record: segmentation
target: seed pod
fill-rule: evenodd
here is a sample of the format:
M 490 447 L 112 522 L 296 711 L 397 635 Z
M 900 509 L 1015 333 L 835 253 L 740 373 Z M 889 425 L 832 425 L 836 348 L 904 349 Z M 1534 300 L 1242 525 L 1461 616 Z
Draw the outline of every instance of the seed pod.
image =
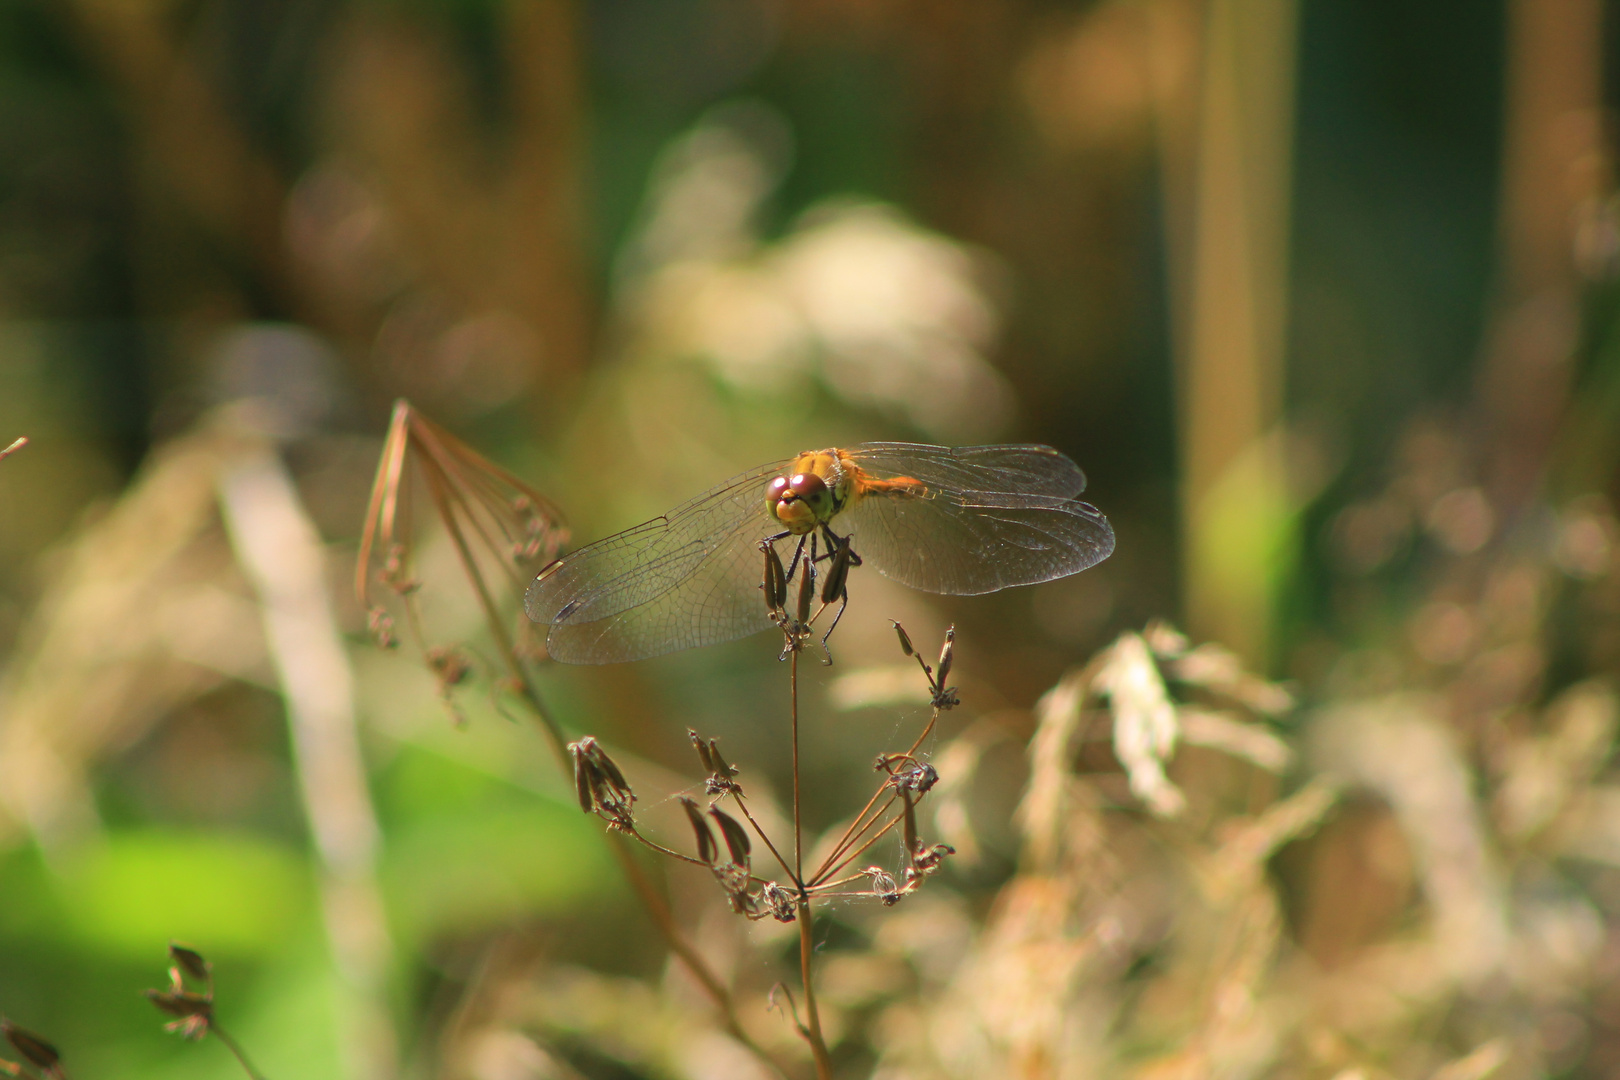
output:
M 766 605 L 771 612 L 779 612 L 785 608 L 787 597 L 787 583 L 784 569 L 780 557 L 776 551 L 774 545 L 767 541 L 762 541 L 760 546 L 765 558 L 764 578 L 762 584 Z
M 711 772 L 721 779 L 726 780 L 736 775 L 737 769 L 729 765 L 720 752 L 717 739 L 711 738 L 708 743 L 709 756 L 712 762 Z
M 694 729 L 688 728 L 688 736 L 698 755 L 702 766 L 706 774 L 714 774 L 716 770 L 709 746 L 698 734 Z
M 709 814 L 717 821 L 734 864 L 747 867 L 751 852 L 751 842 L 746 831 L 740 823 L 716 807 L 710 807 Z
M 694 830 L 699 856 L 702 861 L 711 866 L 716 865 L 718 850 L 708 825 L 694 800 L 683 796 L 680 801 Z
M 192 978 L 204 982 L 211 980 L 211 964 L 199 953 L 191 949 L 171 941 L 168 947 L 170 957 L 174 964 Z
M 800 624 L 808 624 L 810 620 L 810 614 L 813 601 L 815 597 L 815 571 L 813 563 L 806 559 L 800 577 L 800 585 L 797 608 L 797 619 Z
M 907 771 L 903 778 L 904 784 L 919 795 L 926 794 L 939 780 L 938 771 L 929 763 L 920 763 L 913 768 Z
M 18 1027 L 8 1020 L 0 1019 L 0 1032 L 17 1052 L 27 1061 L 54 1077 L 62 1075 L 59 1069 L 60 1055 L 54 1046 L 39 1036 Z
M 890 620 L 892 625 L 898 636 L 900 645 L 905 656 L 910 657 L 914 655 L 914 648 L 908 634 L 902 625 L 898 621 Z
M 176 1018 L 210 1017 L 213 1003 L 209 996 L 189 991 L 169 992 L 148 989 L 142 993 L 161 1011 Z
M 821 592 L 821 600 L 823 604 L 830 604 L 842 595 L 846 586 L 852 555 L 849 537 L 838 540 Z
M 903 843 L 908 863 L 914 858 L 919 846 L 919 840 L 913 799 L 910 791 L 901 787 L 900 792 L 903 805 Z
M 872 882 L 872 890 L 882 901 L 887 906 L 891 906 L 900 900 L 900 894 L 898 886 L 893 876 L 878 866 L 867 867 L 864 873 L 869 876 Z
M 628 794 L 631 790 L 630 786 L 622 773 L 610 757 L 594 738 L 588 737 L 581 740 L 582 744 L 588 744 L 587 751 L 612 785 L 621 792 Z
M 780 922 L 787 923 L 795 921 L 797 914 L 793 894 L 776 882 L 768 881 L 761 887 L 760 899 L 769 909 L 772 916 Z
M 936 677 L 938 686 L 944 689 L 952 666 L 954 657 L 954 624 L 947 627 L 945 638 L 940 655 Z
M 592 768 L 585 755 L 579 742 L 569 744 L 568 749 L 573 760 L 576 792 L 582 810 L 587 813 L 592 812 L 594 804 L 594 786 L 590 775 Z

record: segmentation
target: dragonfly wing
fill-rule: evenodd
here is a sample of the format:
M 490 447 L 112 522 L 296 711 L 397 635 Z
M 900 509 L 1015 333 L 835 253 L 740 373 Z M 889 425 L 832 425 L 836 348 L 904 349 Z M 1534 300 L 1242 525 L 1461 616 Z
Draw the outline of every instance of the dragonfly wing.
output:
M 850 455 L 876 480 L 909 477 L 919 485 L 866 495 L 836 520 L 853 535 L 854 550 L 885 576 L 916 589 L 949 595 L 978 595 L 1008 587 L 1054 580 L 1084 570 L 1109 556 L 1115 543 L 1112 528 L 1098 509 L 1074 498 L 1084 486 L 1084 475 L 1068 458 L 1044 446 L 975 447 L 960 450 L 900 444 L 853 448 Z
M 661 517 L 578 550 L 548 567 L 529 588 L 525 605 L 529 618 L 550 625 L 547 650 L 556 659 L 573 663 L 611 663 L 633 660 L 735 639 L 770 626 L 758 586 L 764 568 L 757 541 L 774 532 L 765 501 L 765 480 L 781 471 L 782 463 L 773 463 L 737 477 Z

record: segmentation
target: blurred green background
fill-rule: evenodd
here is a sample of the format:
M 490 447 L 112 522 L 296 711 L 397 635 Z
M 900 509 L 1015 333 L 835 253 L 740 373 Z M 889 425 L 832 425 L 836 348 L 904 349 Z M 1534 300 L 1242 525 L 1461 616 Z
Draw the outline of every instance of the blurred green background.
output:
M 1278 928 L 1245 1000 L 1266 1017 L 1264 1051 L 1209 1035 L 1218 988 L 1170 959 L 1220 934 L 1177 919 L 1178 886 L 1142 885 L 1134 923 L 1073 899 L 1062 934 L 1087 949 L 1105 925 L 1128 962 L 1053 987 L 1067 1035 L 930 1064 L 904 1048 L 971 990 L 972 961 L 930 961 L 858 904 L 835 910 L 826 929 L 841 1076 L 1106 1076 L 1609 1076 L 1619 1065 L 1620 804 L 1605 772 L 1620 644 L 1620 578 L 1612 568 L 1620 442 L 1620 200 L 1613 173 L 1620 19 L 1600 0 L 508 0 L 5 0 L 0 5 L 0 440 L 31 439 L 0 471 L 0 1012 L 54 1040 L 77 1078 L 231 1076 L 224 1049 L 166 1037 L 139 989 L 162 984 L 167 940 L 187 941 L 217 963 L 221 1018 L 272 1078 L 759 1076 L 675 969 L 542 740 L 508 699 L 474 600 L 421 499 L 413 543 L 426 645 L 463 644 L 472 677 L 446 689 L 414 647 L 377 650 L 349 582 L 389 408 L 400 396 L 558 503 L 578 544 L 629 526 L 762 461 L 865 440 L 1050 443 L 1080 463 L 1119 537 L 1115 556 L 1077 578 L 977 599 L 923 597 L 858 572 L 832 670 L 808 679 L 806 765 L 809 836 L 840 822 L 865 798 L 873 754 L 911 741 L 926 695 L 885 692 L 895 617 L 922 643 L 955 622 L 965 703 L 930 750 L 971 749 L 963 813 L 978 846 L 936 884 L 966 956 L 990 947 L 1032 858 L 1017 806 L 1042 694 L 1116 636 L 1163 617 L 1295 693 L 1299 711 L 1254 722 L 1294 756 L 1258 780 L 1194 755 L 1171 769 L 1191 808 L 1172 828 L 1141 809 L 1106 751 L 1080 749 L 1074 776 L 1127 831 L 1110 864 L 1162 884 L 1312 776 L 1338 776 L 1339 807 L 1264 866 Z M 683 841 L 669 794 L 697 782 L 684 728 L 718 736 L 766 800 L 789 789 L 785 677 L 764 637 L 618 669 L 534 669 L 560 722 L 629 753 L 647 811 Z M 1400 997 L 1362 967 L 1392 942 L 1455 942 L 1425 920 L 1459 902 L 1443 854 L 1465 849 L 1506 943 L 1404 1012 L 1354 1004 Z M 797 1054 L 763 994 L 790 970 L 787 939 L 733 927 L 709 881 L 666 881 L 677 918 L 737 983 L 741 1010 Z M 1333 716 L 1414 701 L 1447 747 L 1387 784 L 1365 755 L 1428 743 L 1335 743 Z M 310 662 L 330 677 L 301 702 L 273 633 L 279 587 L 317 616 Z M 1281 1020 L 1304 967 L 1345 998 Z M 255 564 L 243 533 L 254 520 L 293 530 Z M 1461 848 L 1413 829 L 1456 810 Z

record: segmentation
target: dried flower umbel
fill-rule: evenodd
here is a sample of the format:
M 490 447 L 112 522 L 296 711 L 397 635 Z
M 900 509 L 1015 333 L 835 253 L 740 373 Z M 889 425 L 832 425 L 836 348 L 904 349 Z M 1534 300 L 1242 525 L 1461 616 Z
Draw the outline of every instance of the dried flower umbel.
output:
M 214 984 L 211 964 L 198 952 L 172 941 L 169 946 L 169 985 L 165 990 L 149 989 L 143 993 L 161 1013 L 174 1018 L 165 1024 L 165 1029 L 192 1041 L 200 1041 L 212 1034 L 227 1047 L 247 1075 L 254 1080 L 264 1080 L 251 1064 L 238 1044 L 218 1025 L 214 1012 Z
M 943 712 L 958 704 L 957 692 L 946 684 L 954 659 L 954 627 L 947 630 L 937 667 L 917 660 L 929 687 L 932 713 L 924 729 L 906 750 L 879 755 L 876 765 L 884 780 L 826 857 L 814 869 L 804 870 L 799 812 L 797 714 L 797 658 L 810 642 L 816 571 L 813 564 L 804 563 L 797 611 L 785 613 L 786 574 L 767 545 L 762 588 L 764 602 L 784 635 L 783 654 L 792 660 L 795 790 L 793 843 L 790 852 L 775 842 L 751 810 L 736 768 L 724 757 L 718 740 L 687 730 L 704 774 L 703 794 L 711 800 L 706 806 L 688 795 L 679 799 L 693 834 L 695 855 L 685 855 L 641 833 L 631 811 L 636 798 L 619 770 L 597 741 L 588 737 L 570 745 L 581 809 L 606 819 L 610 828 L 668 856 L 709 869 L 734 912 L 751 920 L 770 918 L 800 925 L 804 1016 L 790 994 L 781 990 L 796 1028 L 811 1046 L 820 1077 L 830 1076 L 830 1059 L 821 1031 L 811 971 L 812 899 L 865 898 L 891 907 L 918 889 L 954 850 L 946 844 L 924 842 L 919 833 L 916 806 L 940 780 L 936 768 L 918 755 Z M 877 865 L 853 869 L 886 836 L 898 831 L 902 856 L 896 872 Z M 775 866 L 774 874 L 756 869 L 756 839 Z M 904 653 L 915 655 L 909 636 L 898 623 L 894 624 Z M 822 590 L 823 610 L 842 593 L 841 583 L 836 591 Z

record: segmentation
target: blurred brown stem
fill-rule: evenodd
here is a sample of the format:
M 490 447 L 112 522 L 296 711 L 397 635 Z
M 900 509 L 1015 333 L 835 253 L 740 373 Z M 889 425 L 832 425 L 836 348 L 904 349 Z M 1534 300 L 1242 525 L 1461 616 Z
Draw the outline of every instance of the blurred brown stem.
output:
M 220 1040 L 236 1059 L 246 1074 L 253 1080 L 265 1080 L 265 1077 L 254 1068 L 237 1042 L 232 1038 L 221 1028 L 216 1024 L 210 1028 L 213 1035 Z
M 1600 201 L 1612 182 L 1603 113 L 1604 5 L 1596 0 L 1515 0 L 1508 4 L 1508 62 L 1498 240 L 1501 261 L 1491 323 L 1486 336 L 1480 374 L 1481 447 L 1491 494 L 1509 514 L 1521 510 L 1535 491 L 1568 406 L 1572 361 L 1581 333 L 1581 281 L 1576 259 L 1576 229 L 1583 211 Z

